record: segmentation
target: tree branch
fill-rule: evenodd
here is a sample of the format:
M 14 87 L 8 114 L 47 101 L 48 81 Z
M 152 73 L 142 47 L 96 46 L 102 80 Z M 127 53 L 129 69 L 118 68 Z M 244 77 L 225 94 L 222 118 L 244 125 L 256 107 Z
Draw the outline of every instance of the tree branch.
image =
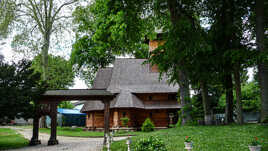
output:
M 57 10 L 53 16 L 51 22 L 52 20 L 52 24 L 54 22 L 57 15 L 64 6 L 70 5 L 78 1 L 79 0 L 73 0 L 73 1 L 62 4 Z
M 30 3 L 33 9 L 32 11 L 33 13 L 33 18 L 37 23 L 40 31 L 43 35 L 45 33 L 45 29 L 44 31 L 42 24 L 39 19 L 38 16 L 37 12 L 36 11 L 33 3 L 32 0 L 28 0 Z

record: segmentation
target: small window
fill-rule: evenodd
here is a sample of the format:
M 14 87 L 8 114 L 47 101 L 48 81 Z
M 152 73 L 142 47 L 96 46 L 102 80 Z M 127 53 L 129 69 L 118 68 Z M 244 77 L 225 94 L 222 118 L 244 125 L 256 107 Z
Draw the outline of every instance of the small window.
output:
M 123 112 L 123 117 L 126 117 L 126 112 Z
M 174 94 L 168 94 L 168 100 L 177 100 L 177 96 Z
M 151 117 L 152 119 L 152 115 L 153 115 L 151 111 L 149 114 L 150 119 Z
M 149 99 L 150 101 L 154 99 L 153 98 L 152 96 L 149 96 Z

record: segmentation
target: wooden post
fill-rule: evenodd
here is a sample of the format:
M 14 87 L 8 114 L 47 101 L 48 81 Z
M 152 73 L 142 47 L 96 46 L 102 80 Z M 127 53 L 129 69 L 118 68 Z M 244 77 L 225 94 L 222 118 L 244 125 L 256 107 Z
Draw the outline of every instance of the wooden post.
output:
M 104 105 L 104 143 L 103 141 L 104 147 L 107 143 L 107 137 L 109 137 L 110 125 L 109 126 L 110 118 L 110 100 L 105 100 L 103 101 Z
M 56 130 L 57 132 L 57 103 L 51 103 L 50 106 L 50 110 L 51 110 L 50 114 L 51 122 L 51 134 L 50 138 L 48 142 L 48 145 L 56 145 L 58 144 L 57 135 Z
M 115 110 L 113 114 L 113 126 L 116 128 L 120 127 L 119 126 L 119 117 L 118 110 L 115 109 Z
M 39 119 L 40 117 L 37 112 L 37 109 L 34 110 L 36 110 L 34 114 L 36 115 L 34 115 L 33 124 L 33 130 L 32 137 L 30 141 L 29 145 L 32 145 L 30 146 L 41 144 L 41 142 L 42 141 L 38 140 L 39 134 Z

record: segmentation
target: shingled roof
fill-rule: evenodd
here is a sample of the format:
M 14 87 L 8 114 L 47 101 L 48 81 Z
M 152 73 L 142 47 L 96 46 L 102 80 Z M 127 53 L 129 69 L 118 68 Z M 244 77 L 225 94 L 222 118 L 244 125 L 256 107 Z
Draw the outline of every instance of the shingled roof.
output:
M 112 93 L 116 93 L 118 95 L 111 102 L 111 108 L 140 108 L 145 109 L 176 108 L 180 108 L 177 102 L 171 102 L 163 104 L 156 102 L 149 106 L 144 104 L 135 94 L 142 93 L 177 93 L 178 89 L 178 85 L 173 86 L 168 84 L 165 75 L 159 82 L 159 73 L 155 72 L 151 72 L 148 64 L 144 64 L 145 59 L 130 59 L 123 58 L 115 60 L 113 68 L 104 68 L 99 70 L 93 83 L 93 89 L 105 89 Z M 103 110 L 104 106 L 101 102 L 96 100 L 96 101 L 86 103 L 81 110 L 83 112 L 97 110 Z
M 150 69 L 149 64 L 144 64 L 145 59 L 128 59 L 122 58 L 120 59 L 116 59 L 114 64 L 114 68 L 112 74 L 111 80 L 109 86 L 107 90 L 113 93 L 120 93 L 122 89 L 123 90 L 128 91 L 132 93 L 176 93 L 178 89 L 178 86 L 172 86 L 167 83 L 167 77 L 165 76 L 162 77 L 162 80 L 159 81 L 159 73 L 157 72 L 151 72 Z

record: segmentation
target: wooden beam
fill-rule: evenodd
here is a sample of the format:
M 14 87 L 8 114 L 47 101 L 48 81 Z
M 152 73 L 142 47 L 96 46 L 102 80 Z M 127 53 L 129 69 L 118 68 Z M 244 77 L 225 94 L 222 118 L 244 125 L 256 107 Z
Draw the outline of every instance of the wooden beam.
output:
M 35 115 L 34 114 L 33 125 L 33 130 L 32 137 L 29 144 L 31 146 L 41 144 L 41 141 L 39 139 L 39 119 L 40 117 L 37 111 L 38 110 L 36 106 L 36 108 L 34 113 Z
M 110 100 L 105 100 L 107 101 L 103 101 L 104 105 L 104 143 L 103 141 L 104 146 L 106 145 L 107 141 L 107 137 L 109 136 L 110 126 Z
M 120 127 L 119 126 L 119 114 L 117 109 L 115 109 L 113 113 L 113 126 L 116 128 Z
M 56 145 L 58 144 L 57 135 L 57 103 L 51 103 L 50 106 L 51 112 L 50 116 L 51 120 L 51 134 L 50 138 L 48 142 L 48 145 Z

